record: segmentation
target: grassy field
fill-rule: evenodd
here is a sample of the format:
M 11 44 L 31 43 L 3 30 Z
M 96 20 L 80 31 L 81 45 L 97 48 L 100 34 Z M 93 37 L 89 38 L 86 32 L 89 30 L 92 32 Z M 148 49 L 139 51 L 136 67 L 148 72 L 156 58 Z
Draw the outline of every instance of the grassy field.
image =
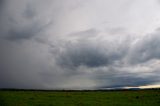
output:
M 2 91 L 1 89 L 0 94 L 0 106 L 160 106 L 160 90 L 146 90 L 128 91 L 71 91 L 73 92 L 69 91 Z

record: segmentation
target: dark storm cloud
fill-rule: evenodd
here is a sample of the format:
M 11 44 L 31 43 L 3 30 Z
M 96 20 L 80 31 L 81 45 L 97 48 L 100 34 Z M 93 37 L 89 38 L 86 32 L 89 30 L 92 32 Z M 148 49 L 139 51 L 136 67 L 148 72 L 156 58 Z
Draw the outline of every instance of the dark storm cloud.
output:
M 31 19 L 35 17 L 37 13 L 36 12 L 34 8 L 31 4 L 27 4 L 29 5 L 26 5 L 26 7 L 23 13 L 23 16 L 26 18 Z
M 30 1 L 23 0 L 18 4 L 21 6 L 16 6 L 19 5 L 14 2 L 12 4 L 12 1 L 6 1 L 5 5 L 4 2 L 1 10 L 0 25 L 1 29 L 0 30 L 0 37 L 3 39 L 7 39 L 12 41 L 23 40 L 27 40 L 32 38 L 38 35 L 40 35 L 41 32 L 45 32 L 46 29 L 50 26 L 52 22 L 51 21 L 45 22 L 41 20 L 43 19 L 39 16 L 44 14 L 37 10 L 39 7 L 33 5 L 35 4 Z
M 114 62 L 119 61 L 125 56 L 125 54 L 128 50 L 126 47 L 124 50 L 124 46 L 120 44 L 118 48 L 113 46 L 110 44 L 102 45 L 102 42 L 95 39 L 95 37 L 99 36 L 99 32 L 97 30 L 93 29 L 89 29 L 89 30 L 82 31 L 70 34 L 70 36 L 71 36 L 77 40 L 75 42 L 71 41 L 66 42 L 65 46 L 63 47 L 63 51 L 59 53 L 56 59 L 57 63 L 63 67 L 63 66 L 71 68 L 77 68 L 80 66 L 86 66 L 91 68 L 98 67 L 103 67 L 114 64 Z
M 48 25 L 44 25 L 44 26 L 38 24 L 40 23 L 33 23 L 33 24 L 26 26 L 22 28 L 17 28 L 13 29 L 15 28 L 9 30 L 8 32 L 8 36 L 4 37 L 7 39 L 13 41 L 27 39 L 25 40 L 30 39 L 37 35 L 46 28 L 48 27 Z
M 0 2 L 0 6 L 2 6 L 4 2 L 4 0 L 1 0 Z
M 131 54 L 129 59 L 131 63 L 137 64 L 142 63 L 149 61 L 153 59 L 160 59 L 160 44 L 159 46 L 160 39 L 159 34 L 160 36 L 160 32 L 159 30 L 157 31 L 153 34 L 151 34 L 147 35 L 137 42 L 134 46 L 131 51 Z
M 160 80 L 150 79 L 152 78 L 147 78 L 135 77 L 131 76 L 125 77 L 127 76 L 121 76 L 123 77 L 119 77 L 109 78 L 105 80 L 111 80 L 109 81 L 114 82 L 113 86 L 112 84 L 108 86 L 102 86 L 98 88 L 116 88 L 131 87 L 129 86 L 134 87 L 142 86 L 143 84 L 143 86 L 152 84 L 153 83 L 158 81 Z M 103 84 L 106 85 L 108 84 Z
M 117 45 L 115 41 L 113 44 L 100 45 L 104 42 L 97 42 L 97 40 L 92 39 L 93 37 L 84 40 L 83 35 L 77 38 L 77 40 L 73 42 L 64 40 L 60 41 L 53 46 L 46 44 L 42 44 L 33 40 L 34 41 L 24 41 L 23 45 L 18 45 L 13 42 L 3 40 L 1 46 L 0 46 L 4 53 L 1 56 L 1 60 L 6 60 L 0 62 L 3 67 L 1 67 L 1 76 L 2 74 L 1 81 L 1 87 L 9 87 L 32 88 L 52 88 L 57 89 L 62 88 L 79 89 L 77 88 L 86 89 L 94 88 L 115 87 L 136 86 L 152 84 L 159 81 L 159 71 L 155 71 L 155 69 L 149 70 L 151 71 L 146 73 L 140 72 L 144 70 L 141 67 L 135 70 L 133 69 L 137 67 L 137 65 L 144 63 L 145 67 L 149 67 L 147 63 L 145 66 L 145 63 L 153 59 L 158 59 L 158 57 L 152 54 L 157 54 L 158 46 L 156 49 L 157 43 L 155 41 L 159 42 L 158 31 L 153 37 L 152 33 L 149 38 L 144 37 L 135 44 L 134 46 L 127 43 L 130 47 L 122 46 L 127 44 L 125 43 Z M 153 56 L 148 59 L 144 59 L 142 63 L 143 57 L 139 51 L 140 50 L 138 47 L 142 48 L 146 48 L 153 49 L 153 51 L 146 51 L 147 56 Z M 83 85 L 85 81 L 88 81 L 94 85 L 86 84 L 88 85 Z M 23 76 L 23 78 L 19 77 L 15 77 L 19 75 Z M 153 45 L 156 47 L 149 47 L 149 45 Z M 80 86 L 77 84 L 79 83 L 83 84 Z M 90 88 L 85 86 L 90 85 Z M 134 60 L 134 64 L 130 64 L 133 62 Z M 128 67 L 125 70 L 124 67 Z M 138 69 L 138 73 L 133 71 L 137 71 Z M 28 77 L 33 77 L 29 79 Z M 89 32 L 83 33 L 85 34 Z M 117 49 L 117 47 L 121 49 Z M 20 79 L 24 79 L 23 81 Z M 114 43 L 116 46 L 115 48 Z M 63 41 L 64 45 L 62 43 Z M 96 85 L 93 84 L 96 83 Z
M 41 11 L 35 11 L 35 8 L 39 8 L 37 6 L 33 5 L 27 5 L 31 3 L 31 2 L 27 0 L 16 1 L 5 0 L 4 2 L 0 1 L 0 32 L 0 88 L 44 88 L 43 78 L 40 73 L 43 70 L 47 71 L 46 67 L 48 67 L 43 62 L 45 55 L 47 55 L 47 52 L 43 53 L 42 53 L 41 57 L 37 51 L 42 50 L 42 52 L 45 48 L 43 47 L 44 45 L 39 44 L 34 41 L 30 40 L 33 38 L 37 36 L 41 36 L 41 33 L 45 32 L 45 31 L 51 23 L 42 21 L 41 17 L 39 16 L 40 12 Z M 13 41 L 23 41 L 21 42 L 11 42 Z M 37 56 L 33 55 L 37 54 Z M 35 48 L 40 48 L 38 49 Z
M 0 5 L 1 7 L 0 8 L 3 8 L 4 4 L 5 6 L 6 0 L 0 0 Z
M 56 60 L 58 64 L 64 66 L 72 68 L 74 67 L 78 68 L 79 66 L 83 66 L 83 65 L 91 68 L 94 67 L 101 67 L 110 65 L 114 64 L 115 61 L 119 61 L 124 55 L 122 53 L 124 52 L 120 53 L 114 53 L 113 51 L 109 51 L 109 49 L 105 50 L 104 50 L 101 48 L 95 45 L 79 43 L 80 44 L 74 44 L 74 43 L 66 46 L 64 51 L 60 53 Z
M 149 69 L 151 72 L 140 72 L 143 71 L 147 68 L 149 68 L 148 63 L 152 60 L 159 60 L 159 48 L 160 48 L 158 44 L 160 39 L 159 36 L 159 31 L 156 31 L 152 34 L 147 35 L 138 40 L 133 41 L 128 39 L 129 42 L 123 42 L 122 44 L 118 44 L 118 42 L 111 42 L 114 44 L 106 45 L 108 44 L 102 46 L 100 41 L 97 45 L 98 41 L 94 41 L 92 38 L 99 35 L 95 34 L 91 39 L 89 38 L 84 40 L 82 36 L 87 34 L 89 35 L 93 35 L 91 30 L 91 34 L 90 31 L 86 31 L 82 33 L 76 43 L 74 43 L 70 42 L 65 44 L 66 45 L 63 49 L 61 53 L 60 51 L 56 60 L 57 62 L 60 67 L 64 67 L 74 71 L 79 69 L 80 66 L 85 66 L 89 68 L 81 70 L 97 70 L 96 74 L 95 72 L 96 77 L 93 77 L 96 79 L 100 81 L 100 83 L 105 82 L 107 82 L 101 85 L 108 85 L 108 87 L 116 87 L 133 86 L 148 85 L 159 81 L 159 74 L 153 74 L 155 71 L 155 69 Z M 106 72 L 99 76 L 101 73 L 102 68 L 105 68 Z M 144 69 L 142 67 L 138 68 L 137 67 L 142 64 L 145 68 Z M 127 64 L 128 69 L 123 69 L 125 68 Z M 138 74 L 134 71 L 139 71 Z M 111 85 L 106 83 L 111 82 Z M 92 39 L 92 42 L 89 41 Z M 116 47 L 114 46 L 116 43 Z M 78 35 L 78 33 L 75 34 Z M 96 32 L 98 31 L 93 31 Z M 126 45 L 128 46 L 123 46 Z M 127 73 L 130 72 L 132 73 Z M 155 72 L 158 73 L 160 72 Z
M 108 61 L 107 55 L 97 48 L 92 47 L 87 45 L 83 45 L 83 44 L 81 45 L 76 45 L 72 46 L 70 45 L 71 47 L 66 48 L 67 50 L 63 53 L 61 53 L 61 54 L 57 60 L 60 65 L 68 67 L 76 67 L 76 68 L 82 65 L 89 67 L 96 67 L 105 66 L 109 64 L 109 59 Z
M 146 85 L 153 84 L 151 83 L 158 82 L 159 80 L 158 75 L 155 75 L 147 77 L 140 76 L 136 74 L 132 73 L 126 73 L 128 72 L 124 73 L 118 72 L 118 70 L 114 70 L 117 72 L 110 74 L 112 75 L 108 74 L 110 75 L 105 75 L 105 74 L 98 77 L 102 80 L 101 81 L 105 83 L 106 80 L 107 81 L 111 82 L 113 82 L 109 85 L 105 87 L 114 87 L 112 88 L 117 87 L 121 87 L 130 86 L 134 86 L 138 87 L 136 86 Z M 105 85 L 107 85 L 107 83 L 106 81 L 106 84 L 102 84 Z
M 90 89 L 104 87 L 116 87 L 135 86 L 146 85 L 155 83 L 159 83 L 160 79 L 159 65 L 160 59 L 160 48 L 159 44 L 160 40 L 160 31 L 157 30 L 150 34 L 144 36 L 132 38 L 123 27 L 110 27 L 107 31 L 97 29 L 99 28 L 88 26 L 86 24 L 91 20 L 88 19 L 89 13 L 83 14 L 86 11 L 81 12 L 76 10 L 88 4 L 82 3 L 85 1 L 79 1 L 71 0 L 67 1 L 63 0 L 59 1 L 55 0 L 51 3 L 51 0 L 34 0 L 36 1 L 28 0 L 17 0 L 13 1 L 9 0 L 4 1 L 0 0 L 0 4 L 1 8 L 0 13 L 0 88 L 27 88 L 50 89 Z M 84 22 L 86 26 L 81 26 L 81 21 Z M 74 29 L 73 23 L 79 27 Z M 84 18 L 79 19 L 79 13 Z M 94 21 L 99 19 L 96 16 Z M 72 13 L 71 16 L 65 15 Z M 78 19 L 80 22 L 76 23 Z

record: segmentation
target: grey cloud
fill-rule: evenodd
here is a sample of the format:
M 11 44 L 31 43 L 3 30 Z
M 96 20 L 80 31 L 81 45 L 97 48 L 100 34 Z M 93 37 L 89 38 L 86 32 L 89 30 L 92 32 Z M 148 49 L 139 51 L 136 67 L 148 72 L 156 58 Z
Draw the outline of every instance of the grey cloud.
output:
M 20 40 L 29 39 L 33 38 L 33 37 L 38 35 L 42 30 L 43 32 L 45 28 L 46 29 L 48 26 L 48 24 L 46 25 L 41 26 L 43 25 L 39 25 L 39 23 L 33 23 L 33 24 L 25 26 L 26 27 L 19 28 L 15 28 L 14 30 L 14 28 L 10 30 L 9 29 L 8 36 L 4 37 L 7 39 L 13 41 Z
M 5 0 L 1 0 L 0 3 L 0 5 L 3 5 L 4 1 Z
M 118 42 L 111 42 L 117 46 L 112 45 L 106 45 L 108 44 L 102 46 L 100 42 L 97 44 L 98 41 L 94 41 L 93 38 L 91 43 L 89 37 L 88 40 L 81 39 L 83 35 L 82 33 L 76 43 L 75 43 L 70 42 L 65 44 L 67 45 L 63 48 L 62 52 L 59 52 L 58 56 L 59 57 L 55 59 L 60 67 L 70 68 L 69 69 L 74 71 L 78 69 L 79 67 L 84 66 L 88 67 L 88 69 L 84 69 L 85 71 L 95 69 L 101 73 L 101 68 L 110 67 L 113 67 L 108 69 L 106 68 L 106 72 L 99 76 L 99 73 L 95 73 L 96 78 L 95 76 L 94 78 L 100 81 L 100 83 L 107 82 L 101 85 L 108 85 L 108 87 L 116 87 L 133 86 L 148 85 L 159 81 L 158 77 L 160 76 L 155 74 L 151 75 L 156 71 L 154 69 L 150 69 L 151 73 L 147 72 L 148 76 L 145 76 L 145 73 L 141 73 L 142 70 L 143 72 L 143 68 L 135 69 L 140 72 L 136 75 L 134 72 L 134 68 L 138 67 L 135 65 L 141 65 L 139 64 L 145 63 L 153 59 L 155 59 L 159 60 L 159 48 L 158 44 L 159 40 L 159 32 L 155 32 L 154 34 L 147 35 L 138 40 L 136 39 L 132 39 L 131 41 L 128 39 L 129 42 L 123 42 L 122 44 L 118 44 Z M 127 67 L 125 66 L 129 67 L 131 68 L 127 69 L 128 72 L 132 72 L 134 73 L 126 73 L 123 67 Z M 86 31 L 86 33 L 83 32 L 85 36 L 85 34 L 92 35 L 89 31 Z M 151 67 L 146 64 L 142 64 L 146 67 Z M 142 56 L 145 51 L 146 58 Z M 99 32 L 93 36 L 98 36 Z M 112 82 L 111 84 L 107 84 L 108 82 Z M 117 47 L 120 49 L 115 48 Z M 137 42 L 134 41 L 137 40 Z M 123 46 L 126 45 L 128 46 Z
M 113 85 L 109 85 L 115 87 L 115 86 L 118 87 L 133 86 L 135 86 L 148 85 L 153 83 L 159 81 L 157 77 L 158 77 L 158 76 L 155 78 L 154 79 L 155 75 L 153 76 L 145 76 L 147 77 L 137 75 L 132 73 L 133 74 L 129 73 L 123 73 L 125 72 L 118 74 L 114 76 L 114 74 L 112 78 L 109 78 L 107 79 L 111 81 L 109 82 L 113 82 Z
M 109 43 L 108 44 L 105 40 L 99 41 L 94 37 L 98 37 L 100 33 L 96 30 L 95 29 L 91 29 L 83 31 L 82 31 L 68 35 L 74 38 L 74 41 L 62 41 L 65 42 L 63 47 L 62 48 L 63 50 L 58 53 L 56 60 L 59 65 L 63 67 L 63 66 L 73 68 L 77 68 L 84 65 L 85 66 L 93 68 L 96 67 L 101 67 L 111 65 L 117 62 L 121 61 L 121 59 L 123 59 L 128 50 L 128 48 L 124 48 L 125 46 L 121 44 L 119 44 L 119 47 L 114 47 L 116 46 Z M 104 46 L 104 42 L 106 43 Z M 116 42 L 111 42 L 114 43 Z M 53 54 L 54 56 L 54 53 Z
M 37 10 L 41 8 L 37 6 L 36 6 L 30 1 L 22 0 L 17 8 L 16 7 L 17 4 L 13 3 L 11 2 L 13 1 L 7 1 L 6 0 L 5 7 L 3 3 L 3 5 L 1 13 L 0 22 L 0 28 L 1 26 L 0 33 L 0 37 L 4 39 L 13 40 L 11 41 L 23 40 L 27 39 L 27 40 L 32 38 L 38 35 L 40 35 L 40 33 L 44 33 L 47 28 L 52 24 L 52 20 L 47 22 L 42 20 L 43 13 Z
M 84 41 L 83 35 L 78 37 L 75 41 L 60 40 L 53 46 L 46 44 L 38 42 L 34 40 L 23 41 L 21 45 L 13 42 L 3 40 L 1 45 L 1 49 L 3 48 L 4 53 L 1 58 L 1 60 L 5 60 L 7 62 L 1 61 L 1 75 L 4 75 L 1 78 L 1 87 L 10 87 L 31 88 L 35 88 L 50 89 L 48 88 L 59 89 L 63 88 L 72 89 L 86 89 L 110 87 L 116 87 L 135 86 L 146 85 L 154 83 L 159 81 L 159 72 L 153 69 L 147 72 L 148 75 L 142 72 L 143 68 L 136 69 L 137 72 L 135 72 L 136 65 L 142 62 L 134 57 L 142 54 L 136 51 L 140 50 L 136 46 L 132 47 L 133 45 L 128 44 L 130 48 L 129 50 L 127 46 L 122 46 L 127 43 L 125 41 L 124 44 L 118 45 L 114 42 L 115 45 L 107 45 L 109 44 L 101 45 L 105 42 L 98 42 L 90 37 Z M 137 44 L 141 48 L 145 48 L 146 45 L 152 44 L 153 40 L 144 40 L 144 37 L 142 41 L 141 39 Z M 126 66 L 125 61 L 131 59 L 137 64 L 133 64 L 127 64 L 128 69 L 124 69 Z M 155 36 L 150 36 L 150 39 L 154 39 L 158 37 L 157 33 Z M 23 76 L 24 81 L 19 81 L 23 78 L 19 77 L 16 77 L 17 74 Z M 144 64 L 145 67 L 151 67 L 147 64 Z M 154 56 L 149 59 L 155 58 L 159 59 Z M 13 61 L 16 61 L 16 64 L 13 64 Z M 130 54 L 131 50 L 134 54 Z M 28 77 L 33 77 L 29 80 Z M 52 44 L 54 42 L 47 42 Z M 10 78 L 7 80 L 6 76 Z M 98 34 L 93 36 L 99 36 Z M 5 45 L 8 44 L 5 49 Z M 155 53 L 155 50 L 151 51 Z M 148 59 L 144 60 L 148 62 Z M 27 83 L 31 81 L 33 83 Z M 141 60 L 142 56 L 139 57 Z M 150 53 L 149 51 L 145 53 Z M 87 32 L 83 34 L 89 33 Z M 115 48 L 118 47 L 119 49 Z M 77 84 L 80 83 L 81 85 Z
M 160 59 L 160 45 L 159 47 L 160 38 L 159 36 L 160 32 L 158 31 L 157 30 L 154 34 L 150 34 L 145 36 L 136 43 L 131 50 L 130 59 L 129 57 L 130 62 L 136 64 L 143 63 L 149 61 L 153 59 Z
M 146 35 L 143 37 L 135 36 L 131 34 L 127 35 L 127 30 L 122 27 L 116 27 L 116 25 L 110 28 L 106 31 L 93 27 L 87 26 L 83 26 L 72 31 L 61 33 L 61 28 L 68 30 L 67 27 L 73 27 L 72 23 L 68 22 L 73 16 L 75 20 L 78 18 L 78 12 L 83 16 L 84 21 L 89 21 L 83 12 L 75 11 L 77 9 L 86 3 L 79 1 L 77 2 L 73 0 L 67 1 L 63 0 L 61 1 L 55 0 L 52 2 L 49 0 L 44 1 L 40 0 L 35 1 L 29 0 L 21 0 L 19 4 L 13 4 L 12 1 L 0 1 L 1 8 L 3 8 L 0 12 L 0 62 L 0 88 L 27 88 L 50 89 L 89 89 L 105 87 L 115 87 L 136 86 L 152 84 L 160 81 L 159 63 L 160 59 L 160 51 L 159 46 L 160 38 L 159 36 L 160 32 L 158 29 L 153 33 Z M 65 15 L 71 12 L 75 13 L 70 16 Z M 67 18 L 66 22 L 64 22 L 66 17 Z M 99 19 L 94 18 L 94 21 Z M 83 9 L 89 8 L 87 6 Z M 71 1 L 74 4 L 70 4 Z M 14 42 L 16 41 L 22 41 L 20 42 Z M 60 21 L 59 23 L 55 21 Z M 16 7 L 17 5 L 21 6 Z
M 23 13 L 25 19 L 26 18 L 31 19 L 35 17 L 37 13 L 36 12 L 34 8 L 35 7 L 30 4 L 29 4 L 25 6 L 27 7 L 26 8 Z
M 86 47 L 89 45 L 85 45 L 81 44 L 83 45 L 76 45 L 72 46 L 70 45 L 71 47 L 66 48 L 66 52 L 65 50 L 64 52 L 60 54 L 59 58 L 57 59 L 58 63 L 59 64 L 63 66 L 71 67 L 75 67 L 77 68 L 79 66 L 84 65 L 90 67 L 96 67 L 105 66 L 110 63 L 107 62 L 109 62 L 107 56 L 102 51 L 97 48 L 90 47 L 92 46 Z
M 98 32 L 97 30 L 92 28 L 84 31 L 79 31 L 80 32 L 73 33 L 69 35 L 74 37 L 80 37 L 81 38 L 82 37 L 82 38 L 85 37 L 86 38 L 86 37 L 94 37 L 97 36 Z M 82 37 L 82 36 L 84 36 Z
M 148 78 L 143 78 L 130 76 L 126 77 L 127 76 L 120 76 L 122 77 L 118 76 L 120 77 L 116 77 L 105 79 L 106 80 L 107 80 L 114 83 L 111 83 L 113 84 L 106 86 L 102 86 L 98 88 L 116 88 L 131 87 L 129 86 L 134 87 L 142 86 L 143 84 L 143 86 L 152 84 L 153 83 L 159 81 L 159 80 Z M 104 85 L 108 85 L 106 84 L 108 83 L 104 84 Z

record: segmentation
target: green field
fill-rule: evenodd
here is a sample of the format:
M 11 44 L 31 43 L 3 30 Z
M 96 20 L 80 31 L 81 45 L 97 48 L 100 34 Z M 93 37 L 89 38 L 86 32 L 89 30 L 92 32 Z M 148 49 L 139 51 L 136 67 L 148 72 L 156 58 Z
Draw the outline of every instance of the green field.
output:
M 0 106 L 160 106 L 160 90 L 147 90 L 127 91 L 13 91 L 1 90 L 0 93 Z

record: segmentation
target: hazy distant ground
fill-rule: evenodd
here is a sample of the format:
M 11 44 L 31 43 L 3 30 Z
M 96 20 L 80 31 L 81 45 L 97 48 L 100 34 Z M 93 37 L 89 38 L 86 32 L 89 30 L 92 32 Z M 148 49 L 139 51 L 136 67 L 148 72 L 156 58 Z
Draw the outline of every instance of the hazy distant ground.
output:
M 160 106 L 160 90 L 138 90 L 134 91 L 84 91 L 86 92 L 82 91 L 0 91 L 0 106 Z

